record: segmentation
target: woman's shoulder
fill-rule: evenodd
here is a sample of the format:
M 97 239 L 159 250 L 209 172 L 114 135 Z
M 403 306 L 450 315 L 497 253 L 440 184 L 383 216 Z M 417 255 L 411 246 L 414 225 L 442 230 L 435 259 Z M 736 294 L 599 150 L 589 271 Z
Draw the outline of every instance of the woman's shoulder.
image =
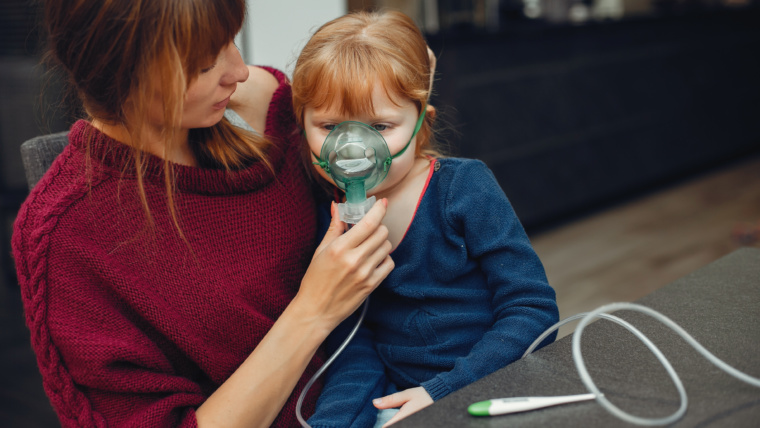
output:
M 24 202 L 17 218 L 17 227 L 25 222 L 32 224 L 37 223 L 43 218 L 60 216 L 65 212 L 66 208 L 85 196 L 90 189 L 106 178 L 100 174 L 91 174 L 89 183 L 83 171 L 86 165 L 81 159 L 82 155 L 76 148 L 69 144 L 64 150 L 54 161 L 48 170 L 34 187 Z
M 59 219 L 68 214 L 71 208 L 86 196 L 89 187 L 82 177 L 77 177 L 82 170 L 83 163 L 79 162 L 77 150 L 69 144 L 54 162 L 49 169 L 32 190 L 20 209 L 15 221 L 12 241 L 14 254 L 20 273 L 22 273 L 22 264 L 29 256 L 41 252 L 50 235 L 58 232 Z
M 249 75 L 247 80 L 239 84 L 231 99 L 232 104 L 258 104 L 266 106 L 269 102 L 277 89 L 284 83 L 287 83 L 287 78 L 283 72 L 273 68 L 248 65 Z
M 280 104 L 283 88 L 290 88 L 286 75 L 280 71 L 269 67 L 248 66 L 249 76 L 247 80 L 239 84 L 230 101 L 229 108 L 233 109 L 241 118 L 262 135 L 266 132 L 267 121 L 270 108 Z M 286 97 L 290 103 L 289 95 Z

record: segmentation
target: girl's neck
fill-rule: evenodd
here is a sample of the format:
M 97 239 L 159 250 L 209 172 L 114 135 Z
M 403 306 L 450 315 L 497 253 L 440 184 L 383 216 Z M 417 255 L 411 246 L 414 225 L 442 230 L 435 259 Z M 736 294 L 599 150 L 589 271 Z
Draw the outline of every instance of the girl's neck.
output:
M 389 239 L 394 249 L 399 245 L 414 218 L 418 203 L 423 194 L 429 173 L 431 160 L 426 157 L 416 158 L 408 174 L 394 186 L 374 195 L 379 199 L 388 198 L 388 208 L 383 223 L 389 230 Z
M 110 124 L 94 118 L 91 122 L 92 126 L 109 137 L 115 140 L 132 147 L 149 153 L 173 163 L 191 166 L 197 166 L 197 161 L 189 145 L 188 140 L 189 130 L 182 128 L 176 129 L 176 142 L 170 145 L 165 141 L 159 128 L 147 125 L 143 133 L 145 141 L 141 144 L 132 140 L 132 136 L 125 126 L 120 124 Z

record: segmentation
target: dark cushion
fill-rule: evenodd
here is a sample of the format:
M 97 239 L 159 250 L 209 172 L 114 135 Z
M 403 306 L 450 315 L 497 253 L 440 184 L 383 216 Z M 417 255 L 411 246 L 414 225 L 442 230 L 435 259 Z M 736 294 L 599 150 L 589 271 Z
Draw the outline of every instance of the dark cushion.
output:
M 40 136 L 28 140 L 22 144 L 20 149 L 26 177 L 30 191 L 34 187 L 48 169 L 54 160 L 63 150 L 68 143 L 68 131 L 58 133 Z

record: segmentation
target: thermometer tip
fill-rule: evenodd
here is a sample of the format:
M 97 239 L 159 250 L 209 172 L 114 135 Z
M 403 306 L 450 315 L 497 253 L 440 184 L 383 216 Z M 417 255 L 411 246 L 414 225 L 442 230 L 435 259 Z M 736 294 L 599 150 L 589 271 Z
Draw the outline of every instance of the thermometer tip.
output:
M 468 408 L 468 413 L 473 416 L 490 416 L 489 409 L 491 405 L 490 399 L 485 401 L 478 402 L 471 404 Z

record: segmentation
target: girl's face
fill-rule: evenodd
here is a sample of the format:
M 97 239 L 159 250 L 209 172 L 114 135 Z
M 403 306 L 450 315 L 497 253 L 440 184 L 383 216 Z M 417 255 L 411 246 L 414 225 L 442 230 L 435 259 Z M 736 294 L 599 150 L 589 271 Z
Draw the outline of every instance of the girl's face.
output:
M 374 114 L 369 113 L 359 116 L 343 115 L 337 107 L 316 109 L 308 106 L 304 109 L 304 126 L 312 161 L 317 161 L 313 154 L 320 154 L 324 141 L 332 129 L 341 122 L 350 121 L 362 122 L 376 129 L 384 138 L 389 148 L 391 155 L 394 156 L 404 148 L 412 135 L 418 119 L 419 112 L 417 107 L 412 100 L 394 96 L 392 101 L 380 83 L 374 85 L 372 96 L 372 103 L 374 110 Z M 391 192 L 406 176 L 412 168 L 415 158 L 416 135 L 406 150 L 403 154 L 393 159 L 388 175 L 379 185 L 368 191 L 368 195 L 376 195 L 383 198 L 387 192 Z M 319 165 L 314 165 L 320 175 L 334 185 L 332 178 Z
M 243 82 L 248 79 L 249 71 L 234 43 L 230 42 L 221 51 L 212 64 L 208 64 L 190 84 L 187 90 L 183 106 L 183 113 L 180 128 L 186 129 L 208 127 L 213 126 L 221 120 L 231 96 L 235 91 L 238 83 Z M 159 87 L 159 92 L 150 108 L 153 121 L 158 124 L 163 123 L 163 114 L 161 108 L 162 95 Z

